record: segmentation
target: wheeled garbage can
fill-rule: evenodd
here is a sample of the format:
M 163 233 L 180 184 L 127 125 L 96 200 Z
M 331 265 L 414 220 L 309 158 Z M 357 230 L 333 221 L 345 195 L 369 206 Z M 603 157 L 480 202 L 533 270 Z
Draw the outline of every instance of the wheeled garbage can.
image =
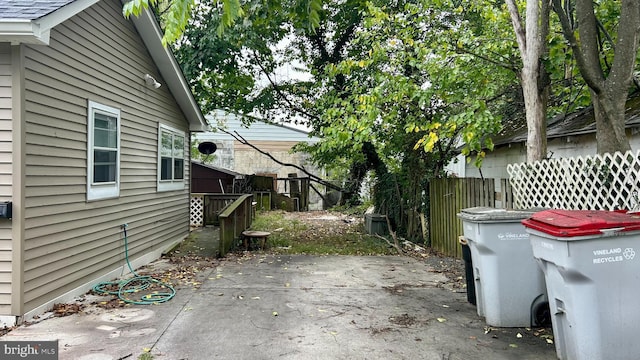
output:
M 472 304 L 476 306 L 475 282 L 474 284 L 473 267 L 471 253 L 470 248 L 466 239 L 463 235 L 458 238 L 462 248 L 462 254 L 463 260 L 465 264 L 465 274 L 467 297 L 467 301 Z
M 581 360 L 585 359 L 605 359 L 628 360 L 640 358 L 640 341 L 637 334 L 640 329 L 640 253 L 640 216 L 616 212 L 577 210 L 546 210 L 535 214 L 529 219 L 522 221 L 529 233 L 533 254 L 544 272 L 547 286 L 557 355 L 559 359 Z
M 531 216 L 536 211 L 526 211 L 499 209 L 487 207 L 464 208 L 458 215 L 463 224 L 464 235 L 470 247 L 473 267 L 477 314 L 484 317 L 488 325 L 500 327 L 525 327 L 542 325 L 548 317 L 548 308 L 544 275 L 533 257 L 528 234 L 521 221 Z

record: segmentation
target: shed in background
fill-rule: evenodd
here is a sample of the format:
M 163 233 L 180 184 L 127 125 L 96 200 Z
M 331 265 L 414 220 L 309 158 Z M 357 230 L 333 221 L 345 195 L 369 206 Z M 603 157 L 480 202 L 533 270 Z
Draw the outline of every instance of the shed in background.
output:
M 245 175 L 229 170 L 197 162 L 198 161 L 191 161 L 192 168 L 191 189 L 191 193 L 221 193 L 225 194 L 234 193 L 242 193 L 240 184 L 245 177 Z

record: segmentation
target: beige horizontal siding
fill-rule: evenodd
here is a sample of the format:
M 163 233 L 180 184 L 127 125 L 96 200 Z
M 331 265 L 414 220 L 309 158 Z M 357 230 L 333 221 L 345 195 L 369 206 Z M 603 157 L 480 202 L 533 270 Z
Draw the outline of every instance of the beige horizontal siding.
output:
M 189 219 L 187 186 L 184 191 L 156 192 L 158 121 L 187 132 L 188 126 L 167 86 L 156 89 L 147 87 L 142 77 L 148 72 L 165 84 L 132 24 L 121 16 L 121 3 L 117 0 L 102 1 L 52 30 L 50 46 L 34 46 L 25 48 L 26 149 L 24 274 L 25 312 L 124 264 L 124 250 L 120 225 L 128 223 L 129 253 L 132 260 L 151 251 L 166 248 L 170 243 L 187 235 Z M 121 169 L 119 198 L 86 202 L 87 103 L 89 99 L 121 110 Z M 185 163 L 185 175 L 190 170 Z
M 0 47 L 0 201 L 12 200 L 13 191 L 12 186 L 13 182 L 12 178 L 13 168 L 12 150 L 13 146 L 12 139 L 12 103 L 13 99 L 12 90 L 13 77 L 12 72 L 11 48 L 9 44 L 1 42 Z M 12 271 L 12 224 L 10 220 L 4 219 L 0 219 L 0 315 L 11 315 Z

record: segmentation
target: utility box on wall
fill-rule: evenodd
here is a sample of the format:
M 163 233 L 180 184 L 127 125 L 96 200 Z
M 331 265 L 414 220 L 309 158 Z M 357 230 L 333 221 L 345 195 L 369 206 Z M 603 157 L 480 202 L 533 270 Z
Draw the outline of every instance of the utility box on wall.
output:
M 4 202 L 0 202 L 0 218 L 8 218 L 8 219 L 12 218 L 12 202 L 10 201 L 6 201 Z
M 388 228 L 386 218 L 384 215 L 378 214 L 365 214 L 365 230 L 368 234 L 387 235 L 388 233 Z

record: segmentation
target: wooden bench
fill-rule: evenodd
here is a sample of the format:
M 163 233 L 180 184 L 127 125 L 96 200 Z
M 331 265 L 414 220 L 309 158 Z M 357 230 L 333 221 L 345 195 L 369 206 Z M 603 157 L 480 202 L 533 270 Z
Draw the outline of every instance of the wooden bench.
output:
M 242 232 L 244 243 L 245 249 L 249 251 L 249 246 L 252 239 L 255 239 L 259 241 L 261 250 L 264 250 L 266 242 L 267 239 L 270 234 L 271 236 L 270 232 L 262 231 L 247 230 Z

